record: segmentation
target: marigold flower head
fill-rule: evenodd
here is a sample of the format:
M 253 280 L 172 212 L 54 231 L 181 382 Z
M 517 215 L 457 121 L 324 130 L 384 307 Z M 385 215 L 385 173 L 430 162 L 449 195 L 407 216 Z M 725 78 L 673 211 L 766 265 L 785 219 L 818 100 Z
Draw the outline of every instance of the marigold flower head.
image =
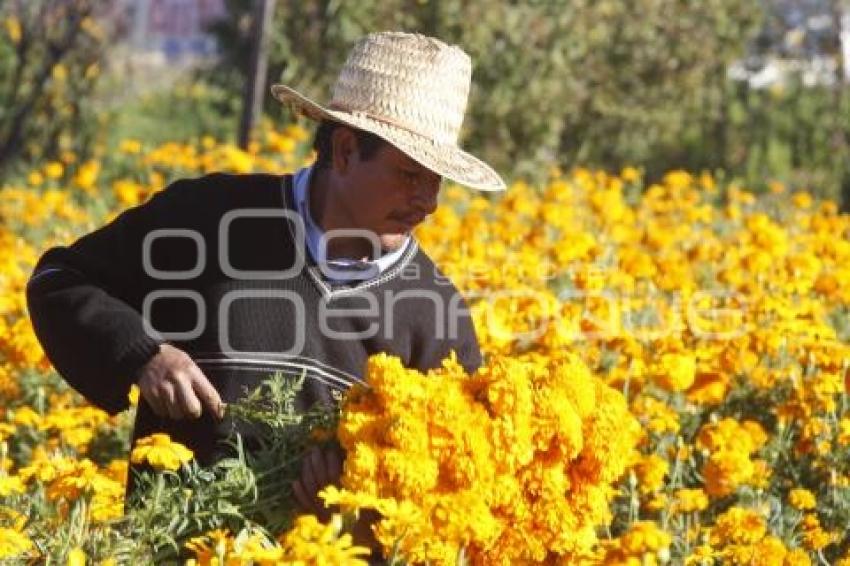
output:
M 314 515 L 302 515 L 296 519 L 292 529 L 280 537 L 279 541 L 283 551 L 283 562 L 291 564 L 337 564 L 349 566 L 367 566 L 367 561 L 363 557 L 368 557 L 371 552 L 368 548 L 354 545 L 351 536 L 347 534 L 341 534 L 341 518 L 337 515 L 327 525 L 320 522 Z
M 767 526 L 764 517 L 758 512 L 752 509 L 735 506 L 730 508 L 716 519 L 715 524 L 711 532 L 711 540 L 713 545 L 744 544 L 752 544 L 760 541 L 765 537 Z
M 693 354 L 685 352 L 668 352 L 661 355 L 659 359 L 652 368 L 653 378 L 656 383 L 665 389 L 672 391 L 682 391 L 686 390 L 694 383 L 696 374 L 696 361 Z
M 340 491 L 325 491 L 326 500 L 347 508 L 374 507 L 383 517 L 376 527 L 376 536 L 387 550 L 400 543 L 403 555 L 412 562 L 454 562 L 460 549 L 476 563 L 501 563 L 542 559 L 540 548 L 566 557 L 588 552 L 595 542 L 595 526 L 610 520 L 611 483 L 621 475 L 631 459 L 640 430 L 636 420 L 630 416 L 623 396 L 595 378 L 576 356 L 562 355 L 556 360 L 533 354 L 494 358 L 471 377 L 456 363 L 448 363 L 426 375 L 403 368 L 397 360 L 383 354 L 370 357 L 367 376 L 370 389 L 352 390 L 344 402 L 339 437 L 348 454 Z
M 180 443 L 172 441 L 168 435 L 163 433 L 156 433 L 138 440 L 130 455 L 131 462 L 137 464 L 146 463 L 159 470 L 178 470 L 180 466 L 193 458 L 193 452 Z
M 3 527 L 0 527 L 0 559 L 20 557 L 31 551 L 34 547 L 33 542 L 24 534 L 16 530 Z
M 799 488 L 795 488 L 790 491 L 788 495 L 788 501 L 790 505 L 800 510 L 810 510 L 816 508 L 816 499 L 814 494 L 810 490 Z
M 695 488 L 697 489 L 677 489 L 674 495 L 674 511 L 684 513 L 696 512 L 704 510 L 708 507 L 709 501 L 707 495 L 703 489 Z

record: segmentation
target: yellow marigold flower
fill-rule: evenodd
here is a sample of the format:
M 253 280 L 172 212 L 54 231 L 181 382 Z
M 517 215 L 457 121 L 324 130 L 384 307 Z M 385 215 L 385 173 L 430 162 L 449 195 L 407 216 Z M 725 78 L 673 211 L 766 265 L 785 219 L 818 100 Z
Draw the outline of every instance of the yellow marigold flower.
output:
M 4 22 L 7 33 L 11 42 L 15 45 L 19 44 L 22 38 L 23 34 L 22 26 L 18 18 L 12 16 L 6 18 Z
M 638 479 L 638 483 L 640 491 L 645 494 L 660 490 L 664 484 L 664 479 L 669 470 L 669 462 L 665 459 L 655 454 L 652 454 L 647 456 L 643 456 L 634 466 L 634 470 Z
M 23 406 L 16 410 L 15 411 L 13 421 L 17 426 L 26 426 L 36 428 L 41 424 L 42 416 L 30 407 L 28 406 Z
M 850 445 L 850 418 L 845 417 L 840 420 L 838 424 L 838 434 L 837 441 L 840 445 L 845 446 Z
M 651 497 L 642 505 L 645 509 L 651 512 L 659 512 L 668 507 L 669 503 L 667 495 L 663 493 L 655 493 L 651 495 Z
M 190 461 L 193 457 L 193 452 L 180 443 L 172 441 L 167 434 L 156 433 L 147 437 L 138 440 L 131 453 L 131 462 L 137 464 L 146 463 L 159 470 L 178 470 L 182 464 Z
M 314 515 L 302 515 L 296 519 L 292 529 L 287 533 L 280 537 L 280 542 L 286 562 L 300 564 L 337 564 L 349 566 L 367 566 L 368 562 L 362 558 L 369 556 L 371 552 L 368 548 L 354 545 L 350 534 L 340 534 L 342 525 L 340 515 L 335 515 L 328 525 L 320 523 Z
M 677 512 L 684 513 L 688 513 L 701 511 L 707 508 L 709 503 L 708 497 L 704 490 L 699 488 L 691 489 L 683 489 L 675 490 L 673 509 Z
M 64 165 L 60 162 L 53 161 L 44 166 L 44 173 L 47 178 L 52 179 L 60 179 L 64 174 Z
M 632 413 L 636 415 L 644 426 L 650 431 L 656 434 L 677 433 L 680 427 L 679 422 L 679 414 L 672 408 L 662 401 L 643 395 L 636 398 L 632 405 Z
M 0 471 L 0 497 L 7 497 L 15 493 L 19 494 L 25 492 L 26 487 L 19 477 L 6 475 Z
M 755 466 L 746 453 L 738 450 L 721 450 L 712 454 L 704 466 L 702 472 L 705 482 L 705 490 L 711 497 L 723 497 L 734 493 L 738 487 L 750 481 L 755 471 Z
M 94 430 L 89 427 L 75 427 L 62 430 L 60 434 L 62 441 L 67 445 L 72 447 L 78 451 L 84 451 L 94 436 Z
M 124 495 L 123 490 L 108 492 L 96 493 L 91 501 L 89 510 L 92 521 L 97 522 L 105 522 L 122 517 L 124 514 Z
M 716 519 L 714 527 L 711 532 L 711 542 L 715 545 L 742 544 L 753 544 L 762 540 L 765 536 L 767 527 L 764 517 L 755 510 L 735 506 L 730 508 Z
M 808 510 L 816 508 L 816 499 L 814 494 L 809 490 L 800 488 L 796 488 L 789 491 L 788 500 L 789 504 L 800 510 Z
M 784 561 L 783 566 L 811 566 L 812 562 L 807 552 L 799 547 L 791 550 L 786 554 Z M 840 566 L 840 561 L 836 562 L 836 566 Z
M 206 565 L 219 564 L 219 557 L 227 555 L 233 548 L 233 539 L 227 530 L 215 529 L 197 537 L 193 537 L 187 541 L 184 545 L 186 549 L 194 553 L 195 558 L 200 565 Z
M 143 201 L 146 190 L 141 184 L 125 179 L 121 179 L 114 182 L 112 186 L 113 192 L 120 203 L 124 206 L 134 206 Z
M 745 563 L 755 566 L 785 566 L 787 562 L 788 551 L 781 540 L 774 536 L 766 536 L 760 541 L 752 545 L 744 545 L 738 546 L 734 545 L 726 551 L 731 556 L 740 559 L 744 559 Z
M 810 550 L 817 551 L 822 549 L 838 540 L 837 534 L 828 532 L 822 529 L 820 522 L 816 514 L 812 513 L 807 513 L 801 522 L 803 546 Z
M 690 186 L 694 180 L 693 176 L 689 172 L 682 170 L 674 170 L 665 174 L 663 178 L 663 183 L 671 188 L 678 189 L 684 188 Z
M 62 63 L 58 63 L 53 66 L 51 71 L 51 75 L 54 80 L 59 83 L 63 82 L 67 79 L 68 75 L 68 71 L 66 67 Z
M 767 436 L 762 427 L 756 422 L 747 420 L 740 422 L 732 418 L 727 417 L 715 423 L 709 423 L 703 426 L 697 437 L 697 447 L 713 452 L 723 450 L 730 450 L 740 451 L 747 454 L 751 454 L 766 443 Z
M 310 135 L 310 132 L 302 126 L 298 124 L 291 124 L 284 129 L 284 134 L 295 139 L 299 142 L 303 142 L 309 139 Z
M 763 459 L 752 459 L 753 469 L 753 473 L 747 483 L 754 488 L 765 489 L 769 487 L 772 475 L 772 470 L 768 462 Z
M 692 353 L 677 353 L 669 352 L 663 354 L 654 366 L 653 375 L 655 382 L 662 387 L 671 391 L 682 391 L 687 389 L 694 383 L 696 372 L 696 361 Z
M 27 179 L 29 184 L 36 187 L 41 186 L 44 182 L 44 177 L 40 172 L 36 171 L 31 171 L 28 175 Z
M 812 195 L 810 193 L 803 191 L 799 191 L 794 193 L 792 200 L 793 204 L 798 208 L 805 209 L 811 208 L 813 201 Z
M 125 139 L 120 142 L 119 146 L 119 150 L 123 153 L 132 154 L 137 154 L 141 152 L 142 148 L 142 144 L 139 140 L 133 139 Z
M 299 141 L 290 136 L 279 134 L 275 132 L 268 132 L 266 136 L 266 143 L 269 149 L 278 153 L 289 154 L 295 151 Z
M 117 497 L 123 495 L 124 486 L 101 473 L 94 463 L 87 459 L 73 461 L 72 465 L 66 467 L 60 471 L 47 487 L 47 494 L 49 499 L 54 500 L 61 498 L 70 501 L 77 499 L 84 493 L 89 493 L 106 497 L 110 496 Z
M 0 559 L 20 557 L 34 548 L 32 541 L 24 534 L 16 530 L 0 527 Z
M 802 535 L 802 543 L 805 548 L 815 551 L 821 550 L 839 540 L 838 534 L 828 532 L 820 528 L 813 529 L 804 531 Z
M 132 384 L 128 393 L 128 399 L 129 403 L 132 407 L 136 407 L 138 404 L 140 394 L 140 390 L 137 384 Z
M 701 371 L 696 375 L 694 383 L 687 391 L 687 397 L 690 402 L 700 405 L 715 405 L 722 402 L 725 398 L 730 388 L 730 383 L 731 379 L 727 373 L 720 371 Z
M 639 181 L 641 179 L 642 175 L 641 171 L 634 167 L 628 166 L 623 168 L 620 174 L 621 178 L 625 181 L 630 183 Z
M 66 566 L 85 566 L 87 562 L 87 555 L 80 547 L 76 547 L 69 551 L 67 559 Z
M 685 562 L 686 566 L 707 566 L 715 563 L 715 559 L 721 554 L 709 545 L 702 544 L 693 548 L 691 554 L 685 558 Z
M 595 378 L 577 355 L 563 353 L 556 359 L 533 353 L 522 356 L 494 357 L 471 378 L 453 357 L 426 375 L 404 368 L 398 359 L 381 353 L 369 358 L 366 375 L 370 388 L 354 388 L 346 395 L 338 436 L 348 455 L 340 492 L 324 493 L 343 508 L 376 507 L 383 517 L 376 528 L 376 536 L 388 552 L 401 539 L 401 553 L 412 562 L 454 562 L 460 549 L 467 548 L 471 559 L 491 563 L 544 559 L 548 551 L 564 556 L 589 552 L 596 541 L 595 526 L 609 520 L 612 484 L 629 465 L 640 430 L 637 421 L 629 415 L 623 396 Z
M 93 194 L 100 170 L 100 163 L 93 160 L 89 160 L 81 165 L 78 169 L 73 180 L 76 186 L 77 186 L 90 194 Z
M 657 553 L 663 549 L 668 548 L 672 541 L 672 536 L 661 528 L 657 523 L 650 521 L 637 521 L 630 526 L 628 531 L 620 538 L 620 548 L 628 555 L 640 557 L 647 553 Z

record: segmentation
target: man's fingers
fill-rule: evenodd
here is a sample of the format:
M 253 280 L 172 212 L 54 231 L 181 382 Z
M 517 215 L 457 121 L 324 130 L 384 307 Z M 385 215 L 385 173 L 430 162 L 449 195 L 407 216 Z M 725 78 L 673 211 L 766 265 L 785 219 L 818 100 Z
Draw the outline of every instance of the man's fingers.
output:
M 171 383 L 165 382 L 159 386 L 160 394 L 160 399 L 162 403 L 163 409 L 168 417 L 175 420 L 179 420 L 183 418 L 183 413 L 181 407 L 179 406 L 174 387 Z
M 202 410 L 201 403 L 192 388 L 190 384 L 184 381 L 180 381 L 175 385 L 175 389 L 177 401 L 184 415 L 194 418 L 200 417 Z
M 376 539 L 372 527 L 382 516 L 372 509 L 361 509 L 358 514 L 358 518 L 352 528 L 352 534 L 355 544 L 368 547 L 374 552 L 380 553 L 382 548 Z
M 296 501 L 303 511 L 314 514 L 318 514 L 314 500 L 307 495 L 307 491 L 299 480 L 293 481 L 292 487 L 293 493 Z
M 196 370 L 193 374 L 192 379 L 192 388 L 202 404 L 215 418 L 222 418 L 224 408 L 219 393 L 197 366 Z
M 314 493 L 329 483 L 325 460 L 325 459 L 320 449 L 314 447 L 309 452 L 307 456 L 308 464 L 309 465 L 316 484 L 316 488 L 313 493 Z
M 304 457 L 302 462 L 301 483 L 306 492 L 311 498 L 311 499 L 315 497 L 315 493 L 318 491 L 319 487 L 316 476 L 313 470 L 313 466 L 311 460 L 311 456 L 312 450 L 307 452 Z
M 334 447 L 330 447 L 325 451 L 326 469 L 327 469 L 328 483 L 333 484 L 338 484 L 342 473 L 342 459 L 339 450 Z
M 144 400 L 158 417 L 163 417 L 167 416 L 167 412 L 164 410 L 163 405 L 158 395 L 158 393 L 153 390 L 146 384 L 140 384 L 140 391 Z

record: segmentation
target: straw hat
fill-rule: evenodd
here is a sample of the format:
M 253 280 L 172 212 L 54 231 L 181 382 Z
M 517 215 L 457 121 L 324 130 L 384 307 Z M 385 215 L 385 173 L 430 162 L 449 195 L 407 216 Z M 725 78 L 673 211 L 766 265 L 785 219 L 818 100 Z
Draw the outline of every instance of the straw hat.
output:
M 471 59 L 463 50 L 427 36 L 397 32 L 383 32 L 368 35 L 360 39 L 353 48 L 336 82 L 330 103 L 325 107 L 285 85 L 272 85 L 271 92 L 276 99 L 315 120 L 326 119 L 337 121 L 379 136 L 427 168 L 458 183 L 480 190 L 490 191 L 505 190 L 505 183 L 490 166 L 459 148 L 458 140 L 471 84 Z

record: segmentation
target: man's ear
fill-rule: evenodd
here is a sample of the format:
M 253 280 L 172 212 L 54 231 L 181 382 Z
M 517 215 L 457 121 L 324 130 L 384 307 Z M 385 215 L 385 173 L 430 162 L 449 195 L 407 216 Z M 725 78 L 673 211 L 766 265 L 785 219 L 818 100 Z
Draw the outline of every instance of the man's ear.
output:
M 346 127 L 337 127 L 332 134 L 332 166 L 335 171 L 339 173 L 345 173 L 350 166 L 354 155 L 357 151 L 356 137 L 351 129 Z

